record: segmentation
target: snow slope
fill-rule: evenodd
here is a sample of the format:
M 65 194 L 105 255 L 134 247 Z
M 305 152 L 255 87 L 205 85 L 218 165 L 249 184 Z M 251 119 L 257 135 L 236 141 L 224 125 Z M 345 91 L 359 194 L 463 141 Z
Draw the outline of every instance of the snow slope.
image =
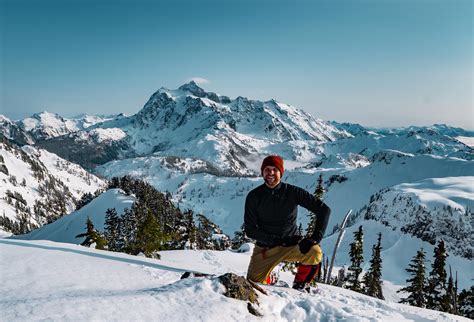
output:
M 233 272 L 244 276 L 250 253 L 242 253 L 207 251 L 177 251 L 161 252 L 163 260 L 154 260 L 47 241 L 22 241 L 0 240 L 0 310 L 4 321 L 36 321 L 41 320 L 64 321 L 92 320 L 127 321 L 339 321 L 469 321 L 462 317 L 380 300 L 342 289 L 325 285 L 320 286 L 320 295 L 309 295 L 287 288 L 264 286 L 270 295 L 259 295 L 259 311 L 265 316 L 258 318 L 248 312 L 247 303 L 222 296 L 226 289 L 215 279 L 195 278 L 180 280 L 181 273 L 190 269 L 201 270 L 217 274 Z
M 19 213 L 26 215 L 28 220 L 37 225 L 45 224 L 44 218 L 40 215 L 40 211 L 34 209 L 35 205 L 50 215 L 60 216 L 73 211 L 75 207 L 74 200 L 80 198 L 85 192 L 94 193 L 97 189 L 105 187 L 105 182 L 96 176 L 91 174 L 76 164 L 67 161 L 47 151 L 30 146 L 24 146 L 20 148 L 6 141 L 0 143 L 0 183 L 0 216 L 4 215 L 15 222 Z M 7 191 L 21 196 L 20 200 L 13 198 L 11 203 L 7 202 Z M 49 206 L 48 202 L 55 203 L 60 199 L 64 202 L 64 209 Z M 21 209 L 14 206 L 17 201 Z
M 427 253 L 427 261 L 431 261 L 434 246 L 427 242 L 401 232 L 401 231 L 372 220 L 360 222 L 348 228 L 337 255 L 335 265 L 339 267 L 346 265 L 350 262 L 349 253 L 349 245 L 353 240 L 353 234 L 357 229 L 359 224 L 363 225 L 364 233 L 364 253 L 366 268 L 371 255 L 371 247 L 376 241 L 379 232 L 383 233 L 382 238 L 383 279 L 394 286 L 391 288 L 396 289 L 404 285 L 407 277 L 405 269 L 417 250 L 423 247 Z M 120 189 L 111 189 L 101 195 L 79 210 L 61 218 L 51 224 L 44 226 L 25 235 L 13 236 L 12 239 L 33 240 L 49 240 L 76 244 L 80 244 L 83 240 L 75 238 L 76 235 L 85 231 L 85 223 L 89 215 L 98 230 L 103 231 L 106 208 L 115 207 L 118 213 L 122 213 L 124 208 L 130 207 L 134 201 L 133 197 L 124 195 Z M 474 273 L 471 269 L 472 261 L 449 252 L 448 262 L 454 270 L 459 272 L 459 285 L 464 288 L 469 286 L 474 277 Z M 326 255 L 331 254 L 337 237 L 335 234 L 324 239 L 321 244 Z M 398 299 L 398 295 L 394 295 L 394 299 Z M 392 295 L 395 292 L 388 290 Z M 337 270 L 332 271 L 336 274 Z
M 120 189 L 110 189 L 96 198 L 91 202 L 80 209 L 38 229 L 34 230 L 27 234 L 11 237 L 13 238 L 39 240 L 47 240 L 71 243 L 79 244 L 83 241 L 74 237 L 85 231 L 87 216 L 94 222 L 94 227 L 100 231 L 104 231 L 105 212 L 109 208 L 115 208 L 120 216 L 125 208 L 130 208 L 135 200 L 133 197 L 125 195 Z

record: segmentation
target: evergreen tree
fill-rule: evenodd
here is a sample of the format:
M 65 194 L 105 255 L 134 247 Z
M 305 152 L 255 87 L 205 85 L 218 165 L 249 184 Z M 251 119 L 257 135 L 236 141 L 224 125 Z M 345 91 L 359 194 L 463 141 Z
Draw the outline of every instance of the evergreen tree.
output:
M 183 215 L 184 219 L 184 233 L 181 235 L 184 242 L 183 248 L 186 249 L 196 249 L 197 245 L 196 244 L 196 231 L 197 229 L 194 220 L 194 213 L 192 210 L 188 209 L 189 210 L 185 211 Z
M 354 242 L 350 244 L 350 250 L 349 254 L 351 259 L 351 264 L 348 269 L 347 288 L 357 292 L 362 292 L 362 286 L 360 280 L 359 282 L 359 277 L 362 271 L 363 255 L 363 230 L 361 225 L 359 228 L 354 234 Z
M 234 249 L 238 249 L 243 245 L 241 244 L 252 242 L 252 239 L 248 238 L 245 233 L 245 228 L 244 224 L 242 224 L 239 231 L 237 231 L 234 233 L 234 237 L 232 240 L 232 248 Z
M 422 308 L 426 307 L 427 302 L 426 293 L 425 268 L 425 253 L 422 247 L 414 257 L 406 270 L 412 277 L 405 281 L 410 284 L 396 292 L 406 292 L 410 295 L 406 298 L 401 299 L 400 303 L 406 303 L 415 306 L 422 307 Z
M 162 249 L 162 247 L 167 240 L 167 236 L 163 233 L 153 213 L 149 209 L 145 220 L 138 228 L 136 241 L 134 247 L 134 249 L 137 254 L 141 252 L 147 257 L 160 258 L 158 251 Z
M 306 231 L 306 236 L 309 237 L 312 235 L 316 225 L 317 215 L 311 212 L 310 211 L 308 215 L 309 217 L 309 222 Z M 322 199 L 324 191 L 322 175 L 321 173 L 318 178 L 318 181 L 314 194 L 317 198 Z
M 323 181 L 322 174 L 320 174 L 318 178 L 318 183 L 316 188 L 314 194 L 317 198 L 322 199 L 323 195 L 325 191 L 325 189 L 323 185 Z
M 90 218 L 88 215 L 86 223 L 86 232 L 78 235 L 75 237 L 78 238 L 86 237 L 86 239 L 80 244 L 83 246 L 89 247 L 93 244 L 95 243 L 95 248 L 103 250 L 104 249 L 106 245 L 106 241 L 104 237 L 95 229 L 93 223 Z
M 80 209 L 92 201 L 92 200 L 96 197 L 89 192 L 86 192 L 86 193 L 82 195 L 80 199 L 76 202 L 76 211 Z
M 446 288 L 446 293 L 442 300 L 442 311 L 444 312 L 451 313 L 455 313 L 456 310 L 455 305 L 455 301 L 456 293 L 455 289 L 454 282 L 452 275 L 451 266 L 450 268 L 450 272 Z
M 120 221 L 115 208 L 108 208 L 106 211 L 105 221 L 104 232 L 108 247 L 108 250 L 113 251 L 120 251 L 119 245 L 120 245 L 119 239 L 120 233 Z
M 134 211 L 132 209 L 126 208 L 123 213 L 119 227 L 120 227 L 119 236 L 119 242 L 118 244 L 122 246 L 123 251 L 129 253 L 133 253 L 133 247 L 136 241 L 136 238 L 139 222 Z
M 468 289 L 465 289 L 460 292 L 458 299 L 458 310 L 459 314 L 463 316 L 471 319 L 474 320 L 474 286 L 472 286 Z
M 382 270 L 381 247 L 381 233 L 379 233 L 378 239 L 376 244 L 372 248 L 372 257 L 370 261 L 370 266 L 369 271 L 365 274 L 364 278 L 364 282 L 365 288 L 364 290 L 367 295 L 381 299 L 384 299 L 382 288 L 382 284 L 383 282 L 381 278 Z
M 446 295 L 446 284 L 447 274 L 445 268 L 446 261 L 447 255 L 444 243 L 441 239 L 437 246 L 434 250 L 434 260 L 428 281 L 427 297 L 428 301 L 427 304 L 427 308 L 442 311 L 444 308 L 443 302 Z
M 345 268 L 343 265 L 343 267 L 339 269 L 337 277 L 334 284 L 335 286 L 342 287 L 345 280 Z
M 198 249 L 223 250 L 230 246 L 230 242 L 228 237 L 224 234 L 218 225 L 214 223 L 205 216 L 199 213 L 197 216 L 198 226 L 196 232 L 196 242 Z

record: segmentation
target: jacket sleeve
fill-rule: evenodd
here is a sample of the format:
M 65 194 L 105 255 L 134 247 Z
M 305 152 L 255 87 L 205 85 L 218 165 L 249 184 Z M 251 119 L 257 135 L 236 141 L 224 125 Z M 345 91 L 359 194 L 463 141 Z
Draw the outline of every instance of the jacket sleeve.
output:
M 267 233 L 258 225 L 258 221 L 257 206 L 255 198 L 250 194 L 248 194 L 245 203 L 244 224 L 245 232 L 247 236 L 265 245 L 274 245 L 279 244 L 280 240 L 279 236 Z
M 310 238 L 314 240 L 318 243 L 322 240 L 327 227 L 331 211 L 331 209 L 323 202 L 318 198 L 301 188 L 296 187 L 296 197 L 298 205 L 299 205 L 316 214 L 316 223 L 315 228 Z

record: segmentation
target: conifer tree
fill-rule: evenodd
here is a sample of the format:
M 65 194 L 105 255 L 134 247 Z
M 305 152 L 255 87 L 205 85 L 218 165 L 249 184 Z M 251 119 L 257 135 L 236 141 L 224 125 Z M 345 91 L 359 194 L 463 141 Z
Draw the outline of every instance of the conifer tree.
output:
M 363 230 L 361 225 L 359 228 L 354 234 L 354 242 L 350 244 L 350 250 L 349 254 L 351 259 L 351 264 L 348 268 L 347 288 L 357 292 L 362 292 L 362 286 L 360 280 L 359 282 L 359 277 L 362 271 L 363 255 Z
M 224 234 L 218 225 L 214 223 L 205 216 L 199 213 L 197 216 L 198 225 L 196 231 L 196 242 L 198 249 L 224 250 L 226 248 L 230 245 L 228 237 Z M 213 238 L 217 235 L 220 238 Z
M 104 232 L 108 247 L 108 250 L 113 251 L 120 251 L 121 249 L 119 248 L 120 222 L 115 208 L 108 208 L 106 211 L 105 221 Z
M 470 319 L 474 320 L 474 285 L 469 288 L 470 289 L 465 289 L 460 292 L 458 299 L 458 310 L 459 314 Z
M 83 246 L 89 247 L 93 244 L 95 243 L 95 248 L 98 249 L 102 250 L 104 249 L 106 245 L 106 241 L 104 237 L 95 229 L 92 221 L 88 215 L 86 223 L 86 232 L 81 234 L 79 234 L 74 237 L 79 238 L 86 237 L 86 239 L 80 244 Z
M 456 300 L 457 292 L 454 280 L 452 274 L 451 267 L 449 267 L 449 277 L 447 283 L 446 289 L 446 293 L 442 300 L 442 311 L 444 312 L 456 314 L 457 310 L 456 304 Z
M 443 300 L 446 295 L 446 284 L 447 274 L 445 268 L 446 261 L 447 255 L 445 247 L 443 240 L 440 240 L 437 246 L 434 250 L 434 261 L 432 265 L 432 270 L 430 273 L 428 281 L 427 297 L 428 301 L 427 304 L 427 308 L 442 311 L 444 308 L 443 304 Z
M 245 226 L 246 225 L 242 224 L 239 231 L 235 231 L 234 236 L 234 237 L 232 240 L 232 247 L 233 249 L 237 249 L 241 247 L 242 244 L 252 242 L 252 239 L 248 238 L 245 233 Z
M 151 210 L 149 210 L 146 217 L 145 221 L 140 225 L 138 229 L 137 236 L 134 249 L 138 253 L 142 252 L 146 257 L 160 258 L 158 251 L 162 249 L 163 244 L 167 241 L 167 237 L 165 235 L 162 231 L 156 219 Z
M 86 232 L 81 234 L 76 235 L 75 238 L 79 238 L 86 237 L 86 239 L 80 244 L 83 246 L 89 247 L 93 242 L 91 238 L 92 238 L 92 234 L 94 233 L 95 229 L 93 223 L 88 215 L 86 222 Z
M 405 292 L 409 293 L 408 297 L 400 300 L 400 303 L 405 303 L 423 308 L 426 307 L 427 302 L 426 293 L 425 266 L 425 253 L 422 247 L 414 257 L 406 270 L 412 277 L 406 280 L 408 284 L 407 286 L 397 291 L 398 292 Z
M 323 185 L 323 181 L 322 174 L 320 174 L 318 178 L 318 183 L 316 188 L 314 194 L 318 199 L 322 199 L 323 195 L 325 191 L 325 189 Z
M 188 209 L 189 210 L 185 211 L 183 215 L 184 219 L 184 233 L 182 234 L 182 238 L 184 242 L 183 248 L 186 249 L 196 249 L 196 226 L 194 220 L 194 213 L 192 210 Z
M 122 245 L 122 250 L 128 253 L 133 253 L 133 246 L 136 241 L 136 237 L 139 223 L 135 213 L 132 209 L 126 208 L 122 216 L 120 224 L 119 239 L 119 245 Z
M 317 217 L 315 213 L 309 212 L 308 217 L 309 215 L 309 221 L 306 232 L 306 236 L 309 237 L 311 236 L 313 232 L 316 225 L 316 223 Z M 318 182 L 315 190 L 313 194 L 317 197 L 317 198 L 322 199 L 324 191 L 322 175 L 321 173 L 318 178 Z
M 381 278 L 382 270 L 381 247 L 381 233 L 379 233 L 377 242 L 372 248 L 372 257 L 370 261 L 370 266 L 369 271 L 365 274 L 364 279 L 364 290 L 367 295 L 381 299 L 384 299 L 382 288 L 382 284 L 383 282 Z
M 345 280 L 345 268 L 344 266 L 340 268 L 334 284 L 333 285 L 340 287 L 342 287 Z

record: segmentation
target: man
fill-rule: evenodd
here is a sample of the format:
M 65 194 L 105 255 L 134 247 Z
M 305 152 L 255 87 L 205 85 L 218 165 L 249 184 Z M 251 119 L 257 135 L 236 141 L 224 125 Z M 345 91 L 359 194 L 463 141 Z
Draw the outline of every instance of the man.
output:
M 256 240 L 256 245 L 248 267 L 247 278 L 257 283 L 266 283 L 274 267 L 283 261 L 296 262 L 300 263 L 292 288 L 303 290 L 307 290 L 308 283 L 316 276 L 322 257 L 322 252 L 319 244 L 326 229 L 331 209 L 319 199 L 301 188 L 280 181 L 284 173 L 284 163 L 281 157 L 274 155 L 270 155 L 263 160 L 261 167 L 261 172 L 265 183 L 250 191 L 247 196 L 245 204 L 244 226 L 247 236 Z M 317 215 L 316 226 L 310 238 L 304 238 L 297 233 L 297 206 L 302 206 Z

